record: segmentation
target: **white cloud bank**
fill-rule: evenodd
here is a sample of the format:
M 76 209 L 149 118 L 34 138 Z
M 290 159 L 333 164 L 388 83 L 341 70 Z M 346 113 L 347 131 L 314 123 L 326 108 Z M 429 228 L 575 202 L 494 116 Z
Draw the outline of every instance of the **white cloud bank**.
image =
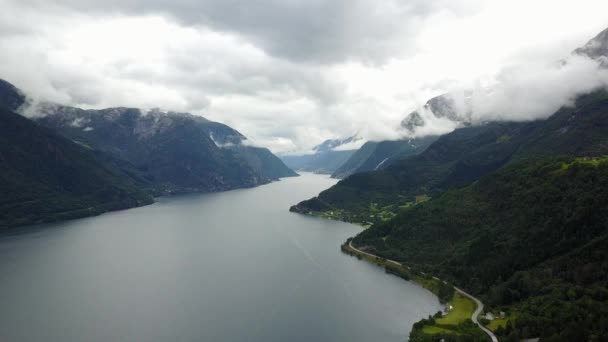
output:
M 470 85 L 467 81 L 476 80 L 483 86 L 500 83 L 491 96 L 485 95 L 474 100 L 479 113 L 491 113 L 499 118 L 512 117 L 524 120 L 544 115 L 572 93 L 603 82 L 603 77 L 585 61 L 573 60 L 565 71 L 556 72 L 542 63 L 560 59 L 608 26 L 608 3 L 604 0 L 556 1 L 543 0 L 533 1 L 435 0 L 431 1 L 319 0 L 294 1 L 152 0 L 59 0 L 51 2 L 38 0 L 0 0 L 0 76 L 38 98 L 89 108 L 128 106 L 192 112 L 227 124 L 239 130 L 252 140 L 277 152 L 307 151 L 325 139 L 344 137 L 355 131 L 366 140 L 395 139 L 400 137 L 399 122 L 409 112 L 433 96 Z M 430 131 L 451 129 L 449 123 L 436 119 L 426 129 Z
M 572 105 L 577 96 L 587 93 L 599 88 L 608 86 L 608 69 L 600 68 L 599 62 L 583 56 L 570 56 L 564 65 L 557 63 L 528 63 L 504 70 L 496 76 L 496 83 L 483 89 L 479 87 L 473 91 L 470 99 L 472 108 L 472 118 L 474 122 L 494 120 L 504 120 L 523 121 L 546 118 L 563 106 Z

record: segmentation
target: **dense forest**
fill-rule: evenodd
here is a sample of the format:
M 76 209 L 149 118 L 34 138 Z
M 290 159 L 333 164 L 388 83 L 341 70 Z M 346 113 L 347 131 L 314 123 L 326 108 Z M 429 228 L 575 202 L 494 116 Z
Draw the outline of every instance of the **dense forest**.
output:
M 127 166 L 109 156 L 97 153 L 60 136 L 7 109 L 0 107 L 0 196 L 0 227 L 12 226 L 69 219 L 99 214 L 107 211 L 127 208 L 152 203 L 152 193 L 146 191 L 147 181 L 131 171 Z
M 608 158 L 552 158 L 541 160 L 535 159 L 518 162 L 463 188 L 448 191 L 431 200 L 403 210 L 393 219 L 365 231 L 352 240 L 355 245 L 381 256 L 410 264 L 421 270 L 438 276 L 481 296 L 490 308 L 516 313 L 507 327 L 496 330 L 498 334 L 509 340 L 540 337 L 548 341 L 575 341 L 600 340 L 608 334 L 608 278 L 606 257 L 608 238 Z

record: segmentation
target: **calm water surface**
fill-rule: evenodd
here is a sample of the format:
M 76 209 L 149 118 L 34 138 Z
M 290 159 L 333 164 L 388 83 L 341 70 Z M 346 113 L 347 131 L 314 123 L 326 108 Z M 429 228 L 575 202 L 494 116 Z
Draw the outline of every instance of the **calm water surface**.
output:
M 339 246 L 344 240 L 360 231 L 359 226 L 308 217 L 287 212 L 290 205 L 316 194 L 336 182 L 324 176 L 304 175 L 252 189 L 213 194 L 180 196 L 160 199 L 153 205 L 65 223 L 23 228 L 0 236 L 0 341 L 308 341 L 405 341 L 412 323 L 442 308 L 436 298 L 424 289 L 385 273 L 381 269 L 340 253 Z

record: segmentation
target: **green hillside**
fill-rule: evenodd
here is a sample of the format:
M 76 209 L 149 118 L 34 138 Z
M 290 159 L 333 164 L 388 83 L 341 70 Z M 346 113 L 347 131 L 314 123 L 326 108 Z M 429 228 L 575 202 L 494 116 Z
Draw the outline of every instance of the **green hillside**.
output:
M 144 205 L 153 202 L 152 197 L 139 189 L 146 183 L 135 175 L 128 176 L 128 167 L 119 168 L 112 158 L 90 150 L 64 138 L 7 109 L 0 108 L 0 228 L 4 227 L 68 219 L 94 215 L 109 211 Z
M 317 213 L 336 212 L 341 213 L 336 218 L 357 222 L 379 222 L 376 216 L 370 211 L 370 207 L 386 208 L 395 214 L 400 208 L 416 201 L 416 196 L 426 195 L 432 197 L 449 189 L 466 185 L 508 164 L 532 157 L 541 157 L 565 155 L 588 156 L 596 156 L 608 152 L 608 92 L 601 90 L 585 96 L 581 96 L 573 107 L 563 108 L 546 120 L 522 123 L 489 123 L 484 125 L 461 128 L 441 137 L 420 154 L 400 161 L 381 171 L 356 174 L 341 181 L 318 196 L 292 207 L 292 211 L 304 213 Z
M 391 220 L 374 226 L 358 235 L 353 241 L 353 245 L 384 257 L 404 262 L 424 272 L 436 275 L 481 296 L 493 310 L 516 313 L 507 330 L 500 328 L 497 333 L 514 338 L 545 338 L 550 341 L 579 341 L 596 340 L 607 333 L 608 301 L 607 245 L 608 237 L 608 158 L 553 158 L 518 162 L 463 188 L 449 191 L 427 202 L 405 209 Z

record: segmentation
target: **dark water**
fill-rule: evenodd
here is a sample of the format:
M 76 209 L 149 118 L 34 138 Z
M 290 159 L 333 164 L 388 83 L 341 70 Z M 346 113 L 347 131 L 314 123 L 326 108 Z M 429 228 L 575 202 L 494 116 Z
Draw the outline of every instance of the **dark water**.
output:
M 306 175 L 252 189 L 205 195 L 189 195 L 163 199 L 151 206 L 37 228 L 27 228 L 0 236 L 0 341 L 343 341 L 405 341 L 413 322 L 441 308 L 433 295 L 417 286 L 386 274 L 380 269 L 341 253 L 338 245 L 361 229 L 357 226 L 292 214 L 287 210 L 290 205 L 315 194 L 335 183 L 325 176 Z

